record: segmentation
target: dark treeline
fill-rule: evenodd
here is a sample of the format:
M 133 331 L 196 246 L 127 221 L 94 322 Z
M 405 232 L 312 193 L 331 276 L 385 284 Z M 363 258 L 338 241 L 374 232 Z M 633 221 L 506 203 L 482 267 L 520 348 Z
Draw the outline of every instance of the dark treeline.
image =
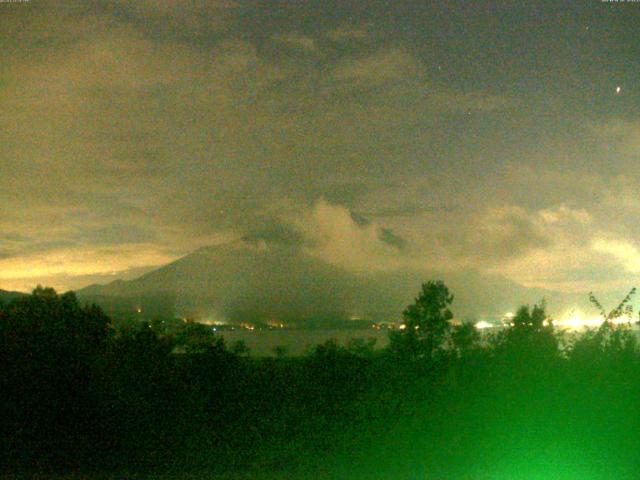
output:
M 610 315 L 605 314 L 601 327 L 570 339 L 553 329 L 543 304 L 520 307 L 510 326 L 489 337 L 480 335 L 472 325 L 451 326 L 453 297 L 442 282 L 428 282 L 403 313 L 405 329 L 392 331 L 389 348 L 376 350 L 371 342 L 356 340 L 343 347 L 332 341 L 316 346 L 307 356 L 255 358 L 240 344 L 229 347 L 206 326 L 193 323 L 182 324 L 167 333 L 158 322 L 116 327 L 97 306 L 81 306 L 73 293 L 59 294 L 44 287 L 0 307 L 0 463 L 5 473 L 42 472 L 46 474 L 178 476 L 188 472 L 207 472 L 207 477 L 270 478 L 265 472 L 280 472 L 284 478 L 455 479 L 637 478 L 640 467 L 640 356 L 630 327 L 611 324 L 612 314 L 627 313 L 628 298 Z

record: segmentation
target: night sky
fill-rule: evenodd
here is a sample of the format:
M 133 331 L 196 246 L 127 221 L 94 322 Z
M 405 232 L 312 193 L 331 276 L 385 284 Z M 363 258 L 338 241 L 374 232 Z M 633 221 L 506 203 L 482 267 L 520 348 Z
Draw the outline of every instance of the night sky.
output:
M 636 284 L 640 270 L 640 3 L 587 0 L 576 2 L 372 1 L 92 0 L 46 1 L 0 2 L 0 289 L 27 291 L 39 283 L 65 289 L 135 277 L 202 247 L 247 238 L 286 238 L 301 244 L 308 254 L 364 278 L 390 272 L 415 272 L 502 277 L 519 285 L 563 292 L 622 292 Z

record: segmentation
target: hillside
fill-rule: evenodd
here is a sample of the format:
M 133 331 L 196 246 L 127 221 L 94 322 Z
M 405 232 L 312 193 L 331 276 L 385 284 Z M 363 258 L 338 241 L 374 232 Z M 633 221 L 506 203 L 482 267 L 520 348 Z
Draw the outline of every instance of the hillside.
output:
M 9 291 L 1 290 L 0 288 L 0 302 L 7 303 L 15 299 L 25 295 L 25 294 L 21 292 Z
M 363 318 L 390 321 L 399 319 L 403 308 L 411 301 L 421 282 L 428 279 L 443 278 L 455 295 L 454 311 L 459 318 L 497 317 L 523 303 L 533 303 L 543 298 L 548 300 L 552 311 L 575 305 L 585 305 L 586 296 L 581 294 L 569 295 L 547 290 L 526 288 L 499 276 L 487 276 L 474 271 L 463 271 L 455 274 L 425 270 L 380 272 L 358 274 L 344 270 L 311 255 L 303 247 L 289 243 L 238 241 L 199 249 L 173 262 L 130 281 L 117 280 L 106 285 L 92 285 L 77 292 L 81 300 L 99 303 L 111 314 L 135 314 L 142 318 L 157 316 L 182 316 L 217 321 L 269 321 L 302 322 L 306 320 Z

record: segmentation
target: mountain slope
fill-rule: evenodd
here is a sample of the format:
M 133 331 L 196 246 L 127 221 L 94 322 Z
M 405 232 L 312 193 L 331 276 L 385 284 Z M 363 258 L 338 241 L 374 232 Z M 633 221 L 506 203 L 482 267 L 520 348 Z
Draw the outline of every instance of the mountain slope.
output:
M 366 280 L 313 257 L 297 246 L 238 241 L 222 245 L 202 248 L 176 261 L 131 281 L 116 281 L 104 286 L 91 286 L 77 292 L 80 298 L 100 302 L 121 300 L 133 305 L 132 299 L 149 304 L 151 297 L 172 304 L 173 314 L 186 316 L 213 317 L 235 320 L 266 320 L 272 317 L 291 321 L 296 319 L 329 316 L 350 317 L 357 312 L 357 316 L 377 317 L 390 308 L 388 297 L 381 296 L 364 306 L 365 291 L 371 291 L 372 285 Z
M 21 292 L 9 291 L 1 290 L 0 288 L 0 302 L 5 303 L 7 303 L 26 294 Z
M 412 301 L 422 282 L 431 279 L 443 279 L 455 295 L 454 312 L 459 318 L 492 316 L 497 317 L 523 303 L 533 303 L 545 297 L 556 310 L 582 301 L 581 295 L 568 295 L 546 290 L 525 288 L 500 276 L 487 276 L 474 271 L 444 273 L 423 269 L 355 274 L 313 256 L 302 246 L 290 243 L 270 243 L 239 240 L 225 244 L 202 248 L 152 272 L 130 281 L 118 280 L 106 285 L 93 285 L 77 292 L 81 300 L 97 302 L 112 313 L 141 311 L 141 316 L 172 315 L 224 321 L 263 321 L 274 320 L 296 322 L 312 319 L 365 318 L 377 320 L 398 320 L 405 306 Z

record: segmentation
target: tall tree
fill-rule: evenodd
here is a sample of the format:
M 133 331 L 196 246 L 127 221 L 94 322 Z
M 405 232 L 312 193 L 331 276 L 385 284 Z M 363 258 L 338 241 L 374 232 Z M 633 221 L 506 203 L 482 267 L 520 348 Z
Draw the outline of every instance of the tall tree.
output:
M 390 334 L 391 349 L 399 354 L 413 358 L 424 358 L 432 361 L 442 352 L 451 329 L 450 320 L 454 317 L 449 307 L 452 303 L 454 298 L 442 281 L 428 281 L 422 285 L 421 291 L 412 304 L 403 311 L 403 329 Z
M 530 365 L 535 368 L 538 361 L 543 358 L 552 359 L 559 354 L 559 347 L 557 335 L 553 328 L 552 320 L 546 312 L 546 302 L 543 300 L 532 307 L 525 305 L 519 307 L 510 327 L 497 335 L 494 340 L 498 352 L 508 353 L 508 356 L 519 361 L 526 357 L 531 360 Z

